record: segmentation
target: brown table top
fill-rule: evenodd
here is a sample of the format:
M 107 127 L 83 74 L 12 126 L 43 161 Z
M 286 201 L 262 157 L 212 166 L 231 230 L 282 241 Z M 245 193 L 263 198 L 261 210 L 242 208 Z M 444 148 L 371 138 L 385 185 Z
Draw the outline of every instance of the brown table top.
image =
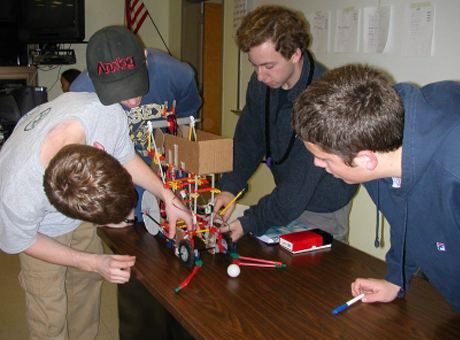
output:
M 193 271 L 182 266 L 172 249 L 168 249 L 165 240 L 149 234 L 141 223 L 133 227 L 121 229 L 99 228 L 98 232 L 103 241 L 116 253 L 133 255 L 137 257 L 133 272 L 136 277 L 167 310 L 184 326 L 191 335 L 199 339 L 243 339 L 297 339 L 320 338 L 362 339 L 367 338 L 392 339 L 452 339 L 460 337 L 460 318 L 444 298 L 428 281 L 415 277 L 406 296 L 391 303 L 366 304 L 359 302 L 334 316 L 332 310 L 351 299 L 350 284 L 358 277 L 382 278 L 386 270 L 386 263 L 347 245 L 334 241 L 330 249 L 293 255 L 275 245 L 268 245 L 251 236 L 244 237 L 236 244 L 239 255 L 284 262 L 288 266 L 284 269 L 241 267 L 241 273 L 236 279 L 227 276 L 227 267 L 231 262 L 226 255 L 201 252 L 202 266 L 189 285 L 179 292 L 174 290 Z

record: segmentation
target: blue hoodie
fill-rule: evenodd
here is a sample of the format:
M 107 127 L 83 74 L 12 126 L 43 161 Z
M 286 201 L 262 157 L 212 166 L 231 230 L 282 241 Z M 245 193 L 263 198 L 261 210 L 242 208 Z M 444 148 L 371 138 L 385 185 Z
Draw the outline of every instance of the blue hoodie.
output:
M 402 152 L 402 176 L 400 188 L 394 188 L 392 178 L 385 178 L 364 184 L 372 199 L 391 225 L 391 247 L 386 256 L 388 271 L 384 279 L 405 289 L 409 288 L 411 277 L 419 267 L 433 284 L 446 298 L 458 313 L 460 313 L 460 86 L 454 82 L 447 81 L 427 85 L 419 89 L 409 84 L 399 84 L 395 86 L 404 103 L 405 117 Z

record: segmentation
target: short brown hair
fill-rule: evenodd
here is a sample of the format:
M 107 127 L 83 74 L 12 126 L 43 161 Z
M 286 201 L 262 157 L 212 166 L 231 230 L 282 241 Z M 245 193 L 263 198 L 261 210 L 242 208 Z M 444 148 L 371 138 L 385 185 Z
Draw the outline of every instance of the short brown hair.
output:
M 386 75 L 381 71 L 366 65 L 345 65 L 345 66 L 329 71 L 308 87 L 297 99 L 294 106 L 292 126 L 301 139 L 318 146 L 326 152 L 341 156 L 347 165 L 351 165 L 353 160 L 361 150 L 370 150 L 374 152 L 390 152 L 399 148 L 402 144 L 404 124 L 404 109 L 402 100 Z
M 118 160 L 104 151 L 88 145 L 72 144 L 64 146 L 52 159 L 45 172 L 43 184 L 45 192 L 50 202 L 60 212 L 69 217 L 102 225 L 122 222 L 134 207 L 137 198 L 131 176 Z
M 242 22 L 237 32 L 237 44 L 240 50 L 246 53 L 252 48 L 260 45 L 270 40 L 274 45 L 276 51 L 283 55 L 286 59 L 290 59 L 298 47 L 303 53 L 308 47 L 310 40 L 307 30 L 307 23 L 302 13 L 282 6 L 276 6 L 266 5 L 261 6 L 250 12 L 242 19 Z

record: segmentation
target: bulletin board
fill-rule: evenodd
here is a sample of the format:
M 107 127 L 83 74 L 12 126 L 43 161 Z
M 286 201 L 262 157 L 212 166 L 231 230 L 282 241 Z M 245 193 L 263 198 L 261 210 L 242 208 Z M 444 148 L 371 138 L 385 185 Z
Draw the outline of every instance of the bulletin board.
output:
M 326 52 L 322 46 L 313 52 L 314 58 L 329 69 L 335 68 L 350 63 L 363 63 L 379 67 L 390 74 L 395 82 L 408 82 L 420 86 L 433 82 L 444 80 L 451 80 L 460 81 L 460 43 L 459 28 L 460 0 L 434 0 L 426 2 L 421 2 L 405 0 L 383 0 L 379 1 L 361 0 L 338 1 L 334 0 L 286 0 L 282 1 L 260 0 L 247 0 L 247 10 L 250 11 L 261 5 L 269 4 L 276 5 L 281 4 L 300 11 L 304 14 L 309 24 L 310 32 L 318 28 L 314 25 L 324 24 L 324 21 L 314 22 L 312 15 L 317 17 L 328 16 L 328 34 L 326 43 L 320 42 L 326 45 Z M 390 15 L 386 43 L 382 52 L 369 52 L 369 42 L 364 40 L 369 38 L 369 13 L 373 13 L 372 8 L 379 10 L 390 10 Z M 347 16 L 339 15 L 348 11 L 357 15 L 356 34 L 351 31 L 350 45 L 356 37 L 356 49 L 352 52 L 345 50 L 338 52 L 340 33 L 347 33 L 342 27 L 352 25 L 346 21 Z M 242 54 L 240 63 L 239 106 L 244 107 L 247 84 L 254 70 L 247 58 L 247 54 Z M 425 30 L 432 30 L 430 50 L 428 55 L 414 52 L 421 44 L 407 45 L 417 38 L 417 34 L 423 35 Z M 423 20 L 427 19 L 427 8 L 432 8 L 431 23 L 425 26 Z M 421 10 L 425 10 L 422 23 L 417 16 Z M 323 36 L 317 34 L 317 43 L 324 40 Z M 314 46 L 312 41 L 310 49 Z

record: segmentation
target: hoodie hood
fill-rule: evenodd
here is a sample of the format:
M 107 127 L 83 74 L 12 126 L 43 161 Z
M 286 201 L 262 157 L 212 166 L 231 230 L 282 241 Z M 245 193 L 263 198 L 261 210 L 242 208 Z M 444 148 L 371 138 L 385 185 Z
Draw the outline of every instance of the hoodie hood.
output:
M 400 195 L 407 195 L 420 178 L 425 172 L 428 166 L 436 156 L 436 153 L 444 138 L 449 135 L 450 131 L 454 129 L 458 123 L 458 113 L 455 107 L 459 102 L 451 99 L 459 94 L 458 86 L 453 80 L 430 84 L 425 86 L 420 89 L 410 84 L 404 83 L 395 85 L 395 89 L 402 98 L 405 110 L 405 118 L 403 139 L 402 162 L 402 186 L 398 191 Z

